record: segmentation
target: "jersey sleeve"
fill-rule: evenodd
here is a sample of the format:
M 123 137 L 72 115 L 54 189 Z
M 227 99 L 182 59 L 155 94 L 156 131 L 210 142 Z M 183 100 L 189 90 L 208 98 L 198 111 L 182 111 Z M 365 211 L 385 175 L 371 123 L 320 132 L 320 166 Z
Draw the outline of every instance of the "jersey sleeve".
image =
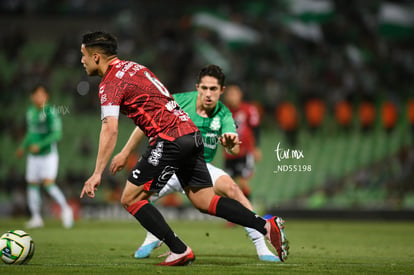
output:
M 28 148 L 30 138 L 30 134 L 28 130 L 27 130 L 25 134 L 24 138 L 20 146 L 22 148 L 25 150 Z M 27 129 L 30 122 L 29 119 L 30 113 L 30 109 L 28 109 L 26 113 L 26 127 Z
M 119 118 L 120 107 L 122 99 L 123 91 L 124 90 L 119 88 L 115 85 L 118 84 L 113 82 L 111 83 L 105 83 L 100 85 L 99 94 L 101 105 L 101 119 L 102 121 L 105 117 L 112 116 Z

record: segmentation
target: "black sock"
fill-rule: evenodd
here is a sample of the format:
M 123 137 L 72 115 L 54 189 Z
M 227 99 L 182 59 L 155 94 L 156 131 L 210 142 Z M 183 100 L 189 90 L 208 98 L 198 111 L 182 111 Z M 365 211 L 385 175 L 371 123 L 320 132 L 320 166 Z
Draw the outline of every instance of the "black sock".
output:
M 134 216 L 141 224 L 144 228 L 150 232 L 160 240 L 166 243 L 166 245 L 170 248 L 171 252 L 179 254 L 186 252 L 187 247 L 175 234 L 166 222 L 162 215 L 152 204 L 145 204 L 136 212 Z
M 262 218 L 243 206 L 241 203 L 235 200 L 223 197 L 218 200 L 215 213 L 219 217 L 224 218 L 231 222 L 247 227 L 255 229 L 260 232 L 264 235 L 267 233 L 265 227 L 266 221 Z

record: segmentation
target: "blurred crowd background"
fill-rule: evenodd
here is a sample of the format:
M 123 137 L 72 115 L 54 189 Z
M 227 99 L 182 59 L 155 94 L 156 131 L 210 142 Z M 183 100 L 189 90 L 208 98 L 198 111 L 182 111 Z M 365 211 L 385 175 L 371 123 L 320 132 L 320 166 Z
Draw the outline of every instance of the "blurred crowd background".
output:
M 262 115 L 262 141 L 263 160 L 256 165 L 256 174 L 251 183 L 253 187 L 252 199 L 257 208 L 321 209 L 414 209 L 414 152 L 413 148 L 414 116 L 414 4 L 410 1 L 271 0 L 267 1 L 206 1 L 60 0 L 2 0 L 0 4 L 0 96 L 2 111 L 0 118 L 1 143 L 0 174 L 0 204 L 5 205 L 0 215 L 25 212 L 24 187 L 24 161 L 15 158 L 14 154 L 25 133 L 25 115 L 31 87 L 39 82 L 48 84 L 51 94 L 51 103 L 63 118 L 64 134 L 59 146 L 60 166 L 58 182 L 75 204 L 79 204 L 78 197 L 83 182 L 93 170 L 98 140 L 100 111 L 97 90 L 99 79 L 87 77 L 80 63 L 80 36 L 87 31 L 102 30 L 114 33 L 119 38 L 119 57 L 136 61 L 150 68 L 172 93 L 193 90 L 198 70 L 206 64 L 219 64 L 225 71 L 228 81 L 240 84 L 247 100 L 256 104 Z M 116 177 L 106 176 L 98 199 L 93 202 L 85 201 L 81 204 L 116 202 L 126 177 L 125 173 Z M 303 149 L 304 159 L 278 161 L 274 151 L 279 143 L 286 149 Z M 118 150 L 133 129 L 132 122 L 122 119 Z M 311 171 L 277 172 L 278 165 L 311 165 Z

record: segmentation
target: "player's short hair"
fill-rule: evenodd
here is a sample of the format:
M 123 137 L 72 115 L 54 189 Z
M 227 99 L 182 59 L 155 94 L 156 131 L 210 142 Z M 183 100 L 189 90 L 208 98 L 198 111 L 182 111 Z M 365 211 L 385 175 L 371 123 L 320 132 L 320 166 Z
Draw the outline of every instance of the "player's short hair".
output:
M 197 81 L 197 83 L 200 83 L 202 78 L 206 76 L 210 76 L 215 78 L 217 79 L 220 86 L 223 87 L 225 83 L 225 76 L 222 70 L 219 66 L 215 65 L 208 65 L 201 69 L 201 70 L 199 73 Z
M 48 88 L 45 84 L 41 83 L 37 83 L 39 84 L 35 84 L 32 88 L 30 92 L 32 94 L 34 94 L 38 89 L 43 88 L 46 93 L 49 94 L 49 92 Z
M 86 48 L 92 48 L 92 47 L 101 49 L 102 54 L 109 56 L 118 54 L 117 53 L 117 49 L 118 45 L 117 40 L 115 36 L 109 33 L 107 33 L 98 31 L 96 32 L 90 32 L 83 35 L 82 42 Z

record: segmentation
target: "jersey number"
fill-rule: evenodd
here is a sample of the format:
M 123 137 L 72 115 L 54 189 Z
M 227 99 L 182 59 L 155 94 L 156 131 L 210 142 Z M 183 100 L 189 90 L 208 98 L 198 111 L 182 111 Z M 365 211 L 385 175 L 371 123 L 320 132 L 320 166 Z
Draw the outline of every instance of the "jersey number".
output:
M 153 77 L 148 73 L 150 72 L 145 71 L 144 73 L 145 75 L 155 86 L 162 94 L 168 97 L 171 97 L 169 92 L 166 88 L 157 78 Z

